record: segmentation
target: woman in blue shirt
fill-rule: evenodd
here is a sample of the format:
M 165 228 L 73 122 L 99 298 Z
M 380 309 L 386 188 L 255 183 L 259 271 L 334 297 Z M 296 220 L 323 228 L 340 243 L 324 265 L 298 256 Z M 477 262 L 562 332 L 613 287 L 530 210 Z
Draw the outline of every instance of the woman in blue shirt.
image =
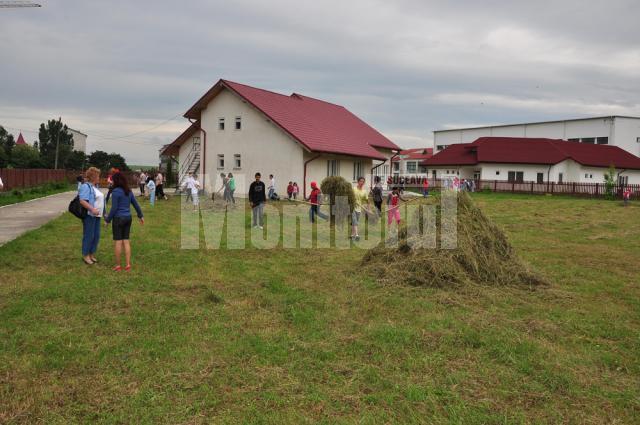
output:
M 115 253 L 116 264 L 112 270 L 117 271 L 122 270 L 121 263 L 121 254 L 124 247 L 126 264 L 124 269 L 128 272 L 131 268 L 131 250 L 129 238 L 132 219 L 130 207 L 132 204 L 136 211 L 141 224 L 144 225 L 143 215 L 139 205 L 132 191 L 129 189 L 127 181 L 124 175 L 118 172 L 112 176 L 113 183 L 112 202 L 111 210 L 105 220 L 105 225 L 113 221 L 112 227 Z
M 98 184 L 100 176 L 100 170 L 94 167 L 91 167 L 85 172 L 86 178 L 85 182 L 80 185 L 78 190 L 80 203 L 87 211 L 87 215 L 83 220 L 82 254 L 84 262 L 89 265 L 96 263 L 97 261 L 95 256 L 100 238 L 100 219 L 103 213 L 104 203 L 104 197 L 96 186 Z M 98 195 L 101 197 L 99 200 Z

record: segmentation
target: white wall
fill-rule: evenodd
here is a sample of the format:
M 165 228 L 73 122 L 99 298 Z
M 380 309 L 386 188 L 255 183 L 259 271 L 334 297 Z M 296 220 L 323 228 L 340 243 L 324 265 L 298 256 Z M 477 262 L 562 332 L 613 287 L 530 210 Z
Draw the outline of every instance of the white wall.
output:
M 616 117 L 613 132 L 614 144 L 637 156 L 640 156 L 640 145 L 637 141 L 640 136 L 640 119 L 636 118 L 626 118 Z
M 303 148 L 262 114 L 233 93 L 225 89 L 202 111 L 201 119 L 202 127 L 207 131 L 206 162 L 206 170 L 205 189 L 209 192 L 217 190 L 220 186 L 218 174 L 232 172 L 236 178 L 236 191 L 240 197 L 247 192 L 249 184 L 254 180 L 254 173 L 260 172 L 265 183 L 269 174 L 274 174 L 276 181 L 276 191 L 281 195 L 286 192 L 288 180 L 302 182 Z M 241 165 L 239 169 L 234 167 L 234 154 L 241 154 Z M 225 163 L 224 168 L 217 168 L 218 154 L 224 155 Z M 242 120 L 242 130 L 235 130 L 235 116 L 240 116 Z M 225 131 L 218 130 L 218 119 L 225 117 Z
M 73 149 L 77 151 L 85 152 L 86 154 L 86 146 L 87 136 L 76 131 L 72 129 L 69 129 L 69 133 L 71 133 L 73 137 Z
M 327 175 L 327 162 L 330 160 L 339 160 L 339 175 L 349 182 L 355 184 L 356 180 L 359 176 L 354 177 L 353 172 L 354 162 L 358 161 L 362 163 L 362 177 L 365 177 L 366 182 L 366 186 L 369 186 L 371 178 L 371 169 L 374 162 L 370 159 L 336 155 L 324 154 L 308 163 L 307 168 L 307 194 L 308 196 L 310 181 L 316 181 L 319 185 Z M 316 156 L 318 154 L 310 153 L 305 153 L 305 161 Z M 301 193 L 303 193 L 302 184 L 302 178 L 297 180 Z

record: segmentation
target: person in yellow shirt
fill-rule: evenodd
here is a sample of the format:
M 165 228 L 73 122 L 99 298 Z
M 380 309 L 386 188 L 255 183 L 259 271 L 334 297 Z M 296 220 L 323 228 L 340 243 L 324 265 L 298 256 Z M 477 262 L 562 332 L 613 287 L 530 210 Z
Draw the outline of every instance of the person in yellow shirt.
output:
M 355 199 L 354 208 L 352 214 L 352 227 L 351 238 L 357 241 L 361 238 L 358 233 L 358 226 L 363 207 L 366 205 L 369 206 L 369 191 L 364 187 L 365 181 L 365 177 L 359 177 L 357 181 L 357 185 L 353 188 Z

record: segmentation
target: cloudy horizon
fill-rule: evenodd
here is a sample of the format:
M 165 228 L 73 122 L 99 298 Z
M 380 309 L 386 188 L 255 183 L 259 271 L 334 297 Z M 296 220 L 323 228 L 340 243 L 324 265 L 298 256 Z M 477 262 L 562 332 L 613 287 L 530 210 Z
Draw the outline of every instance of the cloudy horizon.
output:
M 128 1 L 92 2 L 73 0 L 40 0 L 42 8 L 0 9 L 0 124 L 16 135 L 20 129 L 29 142 L 36 140 L 39 123 L 60 116 L 67 125 L 89 135 L 87 151 L 102 150 L 121 153 L 131 164 L 157 164 L 158 148 L 174 139 L 189 123 L 181 116 L 219 77 L 287 94 L 296 92 L 343 105 L 404 148 L 431 146 L 433 130 L 465 126 L 536 121 L 606 115 L 640 115 L 640 30 L 636 22 L 640 5 L 632 1 L 613 1 L 587 5 L 578 1 L 504 2 L 458 2 L 402 0 L 395 1 L 309 2 L 240 0 L 231 4 L 218 1 L 195 1 L 185 4 L 163 1 Z

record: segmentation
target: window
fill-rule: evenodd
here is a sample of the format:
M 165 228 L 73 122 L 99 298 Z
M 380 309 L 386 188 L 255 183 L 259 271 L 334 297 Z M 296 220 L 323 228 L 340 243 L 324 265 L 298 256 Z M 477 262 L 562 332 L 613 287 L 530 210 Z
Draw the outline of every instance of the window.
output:
M 580 142 L 580 139 L 578 138 L 569 138 L 568 141 L 571 142 Z
M 399 162 L 394 162 L 393 165 L 393 170 L 394 172 L 398 172 L 399 170 L 399 166 L 400 166 Z
M 355 161 L 353 164 L 353 179 L 354 183 L 359 177 L 363 176 L 363 169 L 362 162 L 360 161 Z
M 441 151 L 439 150 L 443 150 L 448 146 L 446 145 L 437 145 L 436 148 L 436 150 Z
M 537 172 L 537 183 L 540 184 L 544 183 L 544 174 L 539 172 L 538 174 Z
M 508 174 L 508 182 L 517 183 L 523 183 L 524 179 L 524 173 L 520 171 L 509 171 Z
M 241 130 L 241 117 L 239 116 L 238 115 L 235 119 L 235 130 Z
M 339 160 L 333 159 L 335 160 L 328 160 L 327 163 L 327 176 L 336 176 L 340 174 L 339 165 Z
M 241 155 L 239 154 L 235 154 L 234 157 L 234 168 L 236 169 L 240 169 L 241 167 Z
M 217 157 L 217 168 L 220 169 L 224 169 L 224 155 L 222 154 L 218 154 Z
M 588 178 L 588 174 L 586 172 L 585 174 L 585 178 Z
M 417 162 L 413 161 L 411 161 L 406 163 L 406 170 L 407 174 L 415 174 L 417 170 Z
M 225 128 L 225 118 L 219 118 L 218 123 L 218 129 L 223 131 Z
M 558 183 L 563 183 L 563 173 L 561 173 L 563 172 L 559 173 L 558 178 Z
M 581 139 L 582 143 L 590 144 L 594 144 L 595 142 L 595 138 L 591 137 L 592 138 L 583 138 Z
M 500 171 L 499 170 L 494 173 L 498 176 L 499 174 L 500 176 Z
M 608 137 L 597 137 L 596 140 L 597 144 L 601 145 L 605 145 L 608 144 Z
M 618 176 L 618 183 L 619 185 L 626 186 L 628 183 L 628 176 Z
M 426 174 L 428 171 L 427 167 L 422 165 L 420 165 L 419 170 L 420 173 L 422 174 Z

